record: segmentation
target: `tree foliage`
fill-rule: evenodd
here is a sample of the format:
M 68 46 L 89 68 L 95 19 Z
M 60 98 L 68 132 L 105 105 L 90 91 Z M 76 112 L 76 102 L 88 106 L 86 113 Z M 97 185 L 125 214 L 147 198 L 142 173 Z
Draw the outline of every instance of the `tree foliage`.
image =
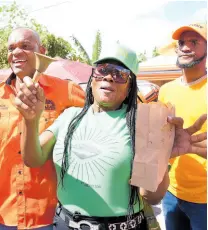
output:
M 47 50 L 47 55 L 51 56 L 52 57 L 58 56 L 62 58 L 66 58 L 66 57 L 70 51 L 71 52 L 73 48 L 71 46 L 68 42 L 63 39 L 64 38 L 56 37 L 54 34 L 48 33 L 43 37 L 45 38 L 42 38 L 42 42 L 44 46 Z
M 160 54 L 157 47 L 155 47 L 152 52 L 152 57 L 155 57 L 160 55 Z
M 82 45 L 80 41 L 73 35 L 71 37 L 74 43 L 77 48 L 78 52 L 82 55 L 80 56 L 83 56 L 86 61 L 87 64 L 91 65 L 91 60 L 87 52 L 83 46 Z
M 96 35 L 94 44 L 93 45 L 92 60 L 92 62 L 94 62 L 99 59 L 100 53 L 101 53 L 102 45 L 101 34 L 99 30 L 98 30 Z
M 7 60 L 7 43 L 8 37 L 11 32 L 14 28 L 21 27 L 28 27 L 38 32 L 42 41 L 43 45 L 48 49 L 46 54 L 52 57 L 58 56 L 65 59 L 68 55 L 73 60 L 79 60 L 88 63 L 87 57 L 82 53 L 77 53 L 76 49 L 72 47 L 72 45 L 67 41 L 60 37 L 55 36 L 54 34 L 50 33 L 44 25 L 40 24 L 34 19 L 29 17 L 28 13 L 14 2 L 10 6 L 7 5 L 0 7 L 0 18 L 4 20 L 5 27 L 0 28 L 0 68 L 4 68 L 8 67 Z
M 102 43 L 101 34 L 99 30 L 98 30 L 96 34 L 95 40 L 93 44 L 92 57 L 91 59 L 86 50 L 78 39 L 73 35 L 71 37 L 76 47 L 78 52 L 79 52 L 81 56 L 83 56 L 86 61 L 85 62 L 90 65 L 92 65 L 94 61 L 98 59 L 100 55 L 102 47 Z
M 52 57 L 56 57 L 57 56 L 63 58 L 67 58 L 74 61 L 79 61 L 91 65 L 95 60 L 99 59 L 102 47 L 102 43 L 101 34 L 99 30 L 97 31 L 94 43 L 93 44 L 92 57 L 90 57 L 85 49 L 79 40 L 73 35 L 71 36 L 72 40 L 72 43 L 68 42 L 68 41 L 49 32 L 47 28 L 43 25 L 38 23 L 35 19 L 29 17 L 28 13 L 18 5 L 14 2 L 10 5 L 4 5 L 0 7 L 0 24 L 3 20 L 4 26 L 0 30 L 0 68 L 8 68 L 7 57 L 7 43 L 8 37 L 11 32 L 14 28 L 21 27 L 28 27 L 38 32 L 40 36 L 41 40 L 43 44 L 47 50 L 46 54 Z M 147 60 L 146 51 L 137 55 L 139 62 L 143 62 L 143 61 Z M 155 46 L 152 56 L 154 57 L 160 54 Z
M 138 53 L 137 55 L 138 61 L 139 63 L 143 62 L 147 60 L 146 53 L 146 51 L 142 52 L 144 53 Z

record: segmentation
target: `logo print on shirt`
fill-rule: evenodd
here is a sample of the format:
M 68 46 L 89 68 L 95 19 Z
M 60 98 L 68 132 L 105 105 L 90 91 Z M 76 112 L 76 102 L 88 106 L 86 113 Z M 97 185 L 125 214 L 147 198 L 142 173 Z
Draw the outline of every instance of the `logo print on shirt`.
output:
M 46 99 L 45 104 L 45 110 L 56 110 L 56 108 L 55 104 L 52 100 Z
M 85 159 L 93 157 L 102 153 L 102 152 L 99 147 L 100 146 L 95 146 L 97 145 L 93 142 L 92 141 L 90 145 L 89 146 L 89 142 L 85 143 L 78 143 L 73 145 L 72 147 L 75 155 L 81 159 Z M 80 151 L 83 149 L 85 151 Z M 87 149 L 87 154 L 86 152 Z
M 5 104 L 0 104 L 0 110 L 8 110 L 8 106 L 4 105 Z
M 71 149 L 70 153 L 68 157 L 69 166 L 68 173 L 74 178 L 93 187 L 95 186 L 94 182 L 96 182 L 96 178 L 104 176 L 107 171 L 114 167 L 116 163 L 115 161 L 119 156 L 119 143 L 116 138 L 104 132 L 97 128 L 98 129 L 92 128 L 94 129 L 78 129 L 74 132 L 73 136 L 73 140 L 70 145 L 71 145 L 70 149 Z M 61 146 L 58 147 L 56 143 L 56 150 L 60 149 L 62 151 L 57 151 L 56 154 L 60 159 L 57 160 L 62 163 L 63 149 Z M 63 145 L 62 139 L 58 139 L 57 142 L 60 141 L 60 145 Z

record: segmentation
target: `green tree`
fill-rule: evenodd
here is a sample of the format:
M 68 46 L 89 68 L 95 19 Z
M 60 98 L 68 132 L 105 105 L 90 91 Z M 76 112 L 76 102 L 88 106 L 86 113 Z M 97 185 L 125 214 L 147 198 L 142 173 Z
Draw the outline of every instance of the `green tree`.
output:
M 138 61 L 139 63 L 143 62 L 147 60 L 146 53 L 146 51 L 142 52 L 144 53 L 138 53 L 137 55 Z
M 19 22 L 25 21 L 25 11 L 19 8 L 15 2 L 9 7 L 5 5 L 4 5 L 0 7 L 0 18 L 5 20 L 3 21 L 6 24 L 1 28 L 0 29 L 0 68 L 4 68 L 8 67 L 7 58 L 7 41 L 8 37 L 12 30 L 12 28 L 16 27 L 17 26 Z
M 92 57 L 91 59 L 90 57 L 85 49 L 82 45 L 81 43 L 74 35 L 72 36 L 71 37 L 77 49 L 81 56 L 83 56 L 86 63 L 90 65 L 92 65 L 94 61 L 98 59 L 100 55 L 102 47 L 102 43 L 101 34 L 99 30 L 98 30 L 96 34 L 95 40 L 93 44 Z
M 99 30 L 98 30 L 96 34 L 95 41 L 93 45 L 92 58 L 92 62 L 94 62 L 99 59 L 100 53 L 101 53 L 102 45 L 101 34 Z
M 3 45 L 2 46 L 1 40 L 2 40 L 0 37 L 0 69 L 3 68 L 7 68 L 8 67 L 7 58 L 7 47 Z
M 155 47 L 152 52 L 152 57 L 155 57 L 160 55 L 157 47 Z
M 8 66 L 7 59 L 7 47 L 6 43 L 9 33 L 8 29 L 7 31 L 4 31 L 4 29 L 0 29 L 0 68 L 6 68 Z
M 90 65 L 92 64 L 91 61 L 91 60 L 87 52 L 83 46 L 82 45 L 80 41 L 73 35 L 71 37 L 75 45 L 76 46 L 79 53 L 84 59 L 86 63 Z
M 87 62 L 88 61 L 85 56 L 81 53 L 77 53 L 75 49 L 71 45 L 69 42 L 60 37 L 55 36 L 55 35 L 50 33 L 44 25 L 40 24 L 34 19 L 29 17 L 27 12 L 23 9 L 21 9 L 15 2 L 10 5 L 0 7 L 0 18 L 4 18 L 5 27 L 0 28 L 0 68 L 4 68 L 8 67 L 7 60 L 7 39 L 13 28 L 20 26 L 24 27 L 28 27 L 38 32 L 43 43 L 47 50 L 47 55 L 54 57 L 57 56 L 65 58 L 70 54 L 71 60 L 79 60 L 83 62 Z
M 53 57 L 58 56 L 62 58 L 66 58 L 68 54 L 68 53 L 72 51 L 72 48 L 70 44 L 65 40 L 63 38 L 57 37 L 53 34 L 48 33 L 48 34 L 45 35 L 43 39 L 42 37 L 42 42 L 44 46 L 47 50 L 47 55 Z
M 2 28 L 0 29 L 5 29 L 5 30 L 14 28 L 18 26 L 19 25 L 24 24 L 24 26 L 28 26 L 28 15 L 25 10 L 18 6 L 16 2 L 13 2 L 12 4 L 8 6 L 9 5 L 4 5 L 0 7 L 0 15 L 2 19 L 1 19 L 5 24 L 6 25 Z M 4 20 L 4 21 L 2 20 L 3 18 Z

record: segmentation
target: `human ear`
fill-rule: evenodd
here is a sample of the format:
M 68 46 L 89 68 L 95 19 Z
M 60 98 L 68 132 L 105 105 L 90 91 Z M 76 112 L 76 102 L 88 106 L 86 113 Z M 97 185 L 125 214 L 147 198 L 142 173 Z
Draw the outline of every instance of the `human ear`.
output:
M 40 50 L 41 55 L 42 54 L 46 54 L 46 48 L 42 46 L 40 46 L 39 48 Z

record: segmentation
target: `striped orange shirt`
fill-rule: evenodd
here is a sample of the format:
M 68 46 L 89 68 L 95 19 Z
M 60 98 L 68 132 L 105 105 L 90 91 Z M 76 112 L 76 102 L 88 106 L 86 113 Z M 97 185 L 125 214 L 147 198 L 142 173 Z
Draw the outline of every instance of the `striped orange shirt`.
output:
M 12 85 L 14 85 L 15 79 L 11 80 L 10 85 L 8 81 L 12 77 L 10 76 L 7 80 L 0 83 L 0 173 L 1 177 L 0 182 L 0 224 L 11 226 L 16 226 L 20 229 L 30 229 L 52 224 L 57 202 L 56 193 L 56 185 L 57 185 L 55 168 L 52 161 L 50 160 L 43 166 L 39 168 L 29 168 L 25 166 L 21 158 L 20 143 L 22 117 L 18 110 L 14 107 L 14 93 Z M 40 132 L 44 131 L 58 116 L 65 108 L 73 106 L 82 107 L 84 103 L 84 92 L 79 86 L 72 82 L 53 77 L 45 76 L 41 76 L 39 83 L 43 87 L 46 97 L 46 104 L 40 120 Z

